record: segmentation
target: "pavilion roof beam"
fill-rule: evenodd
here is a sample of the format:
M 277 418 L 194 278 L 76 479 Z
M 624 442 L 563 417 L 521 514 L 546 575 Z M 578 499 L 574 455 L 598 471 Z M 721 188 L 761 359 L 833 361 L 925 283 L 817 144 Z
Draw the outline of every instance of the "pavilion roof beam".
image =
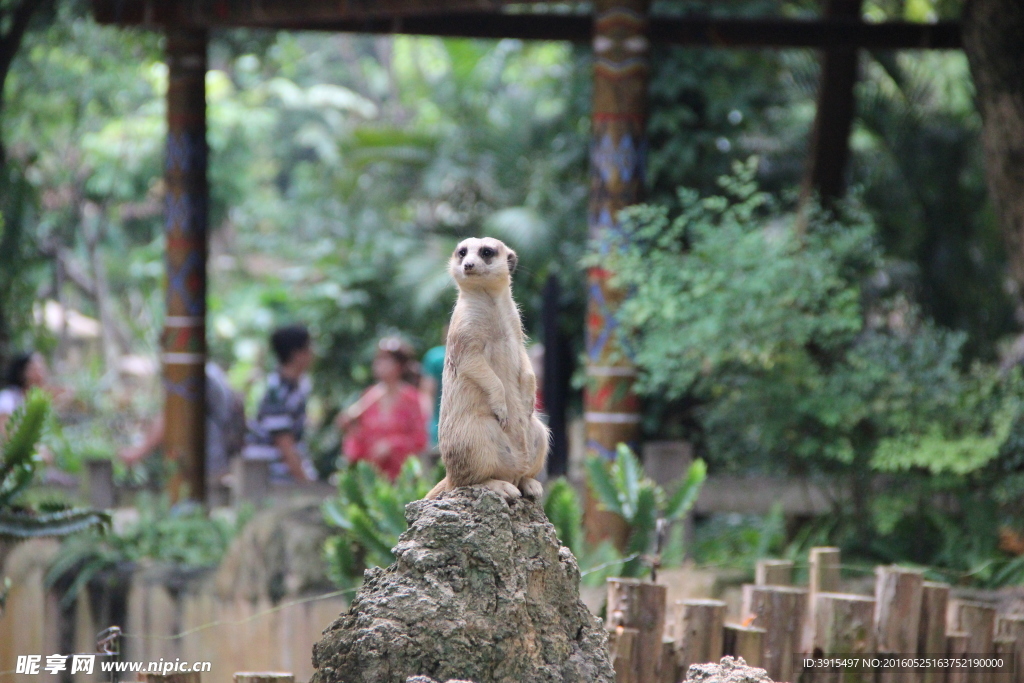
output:
M 961 44 L 959 23 L 952 20 L 934 23 L 890 22 L 874 24 L 843 18 L 811 20 L 776 18 L 750 19 L 729 19 L 698 17 L 651 17 L 649 36 L 654 43 L 723 48 L 823 48 L 852 47 L 870 49 L 960 49 Z M 498 12 L 459 12 L 450 14 L 358 19 L 264 21 L 255 16 L 236 16 L 231 23 L 207 17 L 203 26 L 208 28 L 238 26 L 273 29 L 312 30 L 375 34 L 401 34 L 490 39 L 559 40 L 586 43 L 592 39 L 593 20 L 590 16 L 547 13 L 533 14 L 509 14 Z M 123 4 L 120 0 L 93 0 L 94 14 L 99 22 L 160 28 L 170 19 L 156 12 L 150 15 L 114 11 Z M 146 3 L 131 3 L 133 8 Z

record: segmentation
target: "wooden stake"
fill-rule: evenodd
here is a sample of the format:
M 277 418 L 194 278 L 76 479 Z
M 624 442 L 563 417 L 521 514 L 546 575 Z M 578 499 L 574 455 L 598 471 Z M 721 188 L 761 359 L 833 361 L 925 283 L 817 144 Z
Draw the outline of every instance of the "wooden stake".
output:
M 1015 653 L 1012 679 L 1013 683 L 1024 683 L 1024 615 L 1016 614 L 997 618 L 996 636 L 1002 638 L 1012 638 L 1015 642 Z
M 770 678 L 776 681 L 795 681 L 799 671 L 795 657 L 800 650 L 804 618 L 807 610 L 807 590 L 801 588 L 773 586 L 759 586 L 747 584 L 743 586 L 743 613 L 745 620 L 752 618 L 752 625 L 765 629 L 762 663 Z
M 294 683 L 295 677 L 293 673 L 287 672 L 236 672 L 234 675 L 234 683 Z
M 639 633 L 638 629 L 619 626 L 609 631 L 609 649 L 612 667 L 615 671 L 616 683 L 641 683 L 635 673 L 637 656 L 636 652 Z
M 144 683 L 201 683 L 201 675 L 197 672 L 178 672 L 165 675 L 153 673 L 138 673 L 138 681 Z
M 788 586 L 793 584 L 792 577 L 794 564 L 792 560 L 772 559 L 764 559 L 758 561 L 756 565 L 755 584 L 762 585 Z
M 662 643 L 660 678 L 660 683 L 679 683 L 685 676 L 680 674 L 677 662 L 676 648 L 674 639 L 670 638 L 663 638 Z
M 817 547 L 811 549 L 809 553 L 809 574 L 808 617 L 802 629 L 801 651 L 808 652 L 812 651 L 813 627 L 813 613 L 815 602 L 814 596 L 820 592 L 838 593 L 840 589 L 840 549 L 833 547 Z
M 811 593 L 826 592 L 838 593 L 840 586 L 840 549 L 833 547 L 817 547 L 811 549 L 809 555 L 810 566 L 809 575 L 809 587 Z
M 946 651 L 949 658 L 962 658 L 966 656 L 969 651 L 970 639 L 968 634 L 960 632 L 951 632 L 946 636 L 947 644 Z M 947 668 L 945 683 L 968 683 L 970 677 L 969 670 L 965 667 Z
M 1003 664 L 998 671 L 991 672 L 991 680 L 995 683 L 1014 683 L 1014 678 L 1016 674 L 1014 663 L 1017 643 L 1014 637 L 996 636 L 993 641 L 993 653 L 994 657 L 1002 660 Z
M 931 582 L 923 582 L 922 589 L 921 611 L 919 620 L 917 654 L 922 657 L 929 658 L 944 655 L 946 651 L 946 617 L 948 606 L 950 587 L 946 584 Z M 944 683 L 945 672 L 937 667 L 921 670 L 920 683 Z
M 874 654 L 876 645 L 874 619 L 875 611 L 875 599 L 847 594 L 822 592 L 815 595 L 814 619 L 811 651 L 816 655 L 820 652 L 823 657 L 838 657 Z M 829 681 L 835 683 L 867 683 L 874 680 L 874 672 L 855 668 L 830 672 L 815 672 L 814 681 Z
M 966 633 L 969 639 L 966 654 L 970 656 L 979 657 L 992 654 L 996 614 L 995 608 L 983 603 L 955 599 L 950 601 L 948 630 Z M 972 669 L 967 683 L 990 683 L 991 676 L 989 671 L 982 669 L 976 670 Z
M 763 648 L 766 630 L 758 627 L 747 627 L 737 624 L 726 624 L 724 628 L 723 643 L 723 654 L 727 656 L 742 657 L 750 667 L 762 667 L 763 657 Z
M 621 626 L 638 629 L 635 659 L 633 661 L 635 680 L 639 683 L 647 683 L 658 680 L 660 666 L 665 618 L 667 587 L 634 579 L 610 578 L 607 583 L 608 589 L 607 611 L 609 626 Z
M 923 589 L 923 576 L 920 571 L 894 566 L 876 567 L 876 584 L 875 593 L 876 603 L 875 622 L 877 649 L 878 654 L 892 654 L 903 656 L 916 652 L 918 645 Z M 919 670 L 908 668 L 881 671 L 880 683 L 918 683 Z
M 723 651 L 724 622 L 726 607 L 724 602 L 716 600 L 683 600 L 677 602 L 678 610 L 675 631 L 675 638 L 679 671 L 685 675 L 691 664 L 716 662 L 721 658 Z

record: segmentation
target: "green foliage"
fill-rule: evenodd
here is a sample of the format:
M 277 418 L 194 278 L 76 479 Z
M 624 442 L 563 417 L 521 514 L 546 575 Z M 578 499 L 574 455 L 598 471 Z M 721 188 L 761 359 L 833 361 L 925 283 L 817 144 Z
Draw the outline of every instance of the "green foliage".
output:
M 698 459 L 693 462 L 678 489 L 669 497 L 662 488 L 644 475 L 638 458 L 626 444 L 619 444 L 615 461 L 610 463 L 596 456 L 588 458 L 585 464 L 588 483 L 602 508 L 621 516 L 630 527 L 625 550 L 627 556 L 653 552 L 658 520 L 663 519 L 672 522 L 682 519 L 693 506 L 706 477 L 705 461 Z M 622 576 L 639 576 L 646 570 L 639 556 L 626 563 Z
M 109 514 L 91 509 L 69 509 L 62 506 L 50 506 L 40 510 L 19 503 L 19 498 L 35 477 L 37 465 L 36 453 L 50 410 L 49 397 L 39 389 L 32 389 L 27 395 L 24 403 L 10 418 L 6 426 L 6 436 L 0 445 L 0 540 L 17 541 L 41 537 L 61 537 L 89 529 L 106 527 L 110 521 Z
M 963 337 L 922 319 L 904 292 L 885 283 L 892 278 L 877 246 L 870 217 L 847 208 L 839 220 L 813 212 L 805 232 L 797 231 L 792 219 L 778 212 L 771 197 L 756 189 L 753 160 L 722 181 L 724 195 L 701 198 L 691 191 L 680 191 L 681 213 L 671 220 L 663 207 L 640 207 L 629 211 L 624 237 L 599 261 L 617 275 L 618 284 L 635 292 L 620 314 L 628 329 L 636 330 L 636 359 L 643 372 L 639 386 L 643 393 L 698 397 L 703 402 L 698 414 L 710 454 L 721 464 L 757 467 L 763 463 L 831 471 L 866 461 L 886 470 L 920 466 L 976 469 L 992 459 L 1016 409 L 1009 383 L 996 381 L 993 368 L 960 369 Z
M 776 504 L 767 516 L 742 515 L 737 513 L 712 515 L 709 519 L 696 525 L 694 542 L 692 547 L 694 560 L 700 565 L 741 569 L 752 576 L 758 559 L 787 555 L 785 519 L 781 505 Z
M 592 258 L 616 274 L 618 284 L 633 292 L 620 314 L 642 372 L 638 387 L 647 394 L 690 397 L 701 446 L 717 468 L 764 472 L 842 475 L 850 484 L 852 497 L 838 508 L 830 540 L 866 557 L 888 561 L 914 561 L 968 574 L 997 553 L 995 504 L 978 505 L 971 488 L 996 488 L 990 472 L 1006 460 L 1004 446 L 1020 412 L 1021 382 L 1017 371 L 1003 376 L 995 367 L 963 361 L 964 334 L 941 328 L 922 316 L 900 280 L 898 265 L 883 258 L 870 217 L 848 205 L 837 216 L 811 211 L 802 231 L 754 181 L 755 162 L 748 162 L 722 181 L 723 195 L 701 198 L 691 191 L 679 191 L 681 211 L 673 218 L 663 206 L 639 207 L 628 212 L 624 234 L 607 253 Z M 888 490 L 870 484 L 881 473 L 894 478 Z M 968 539 L 978 548 L 967 554 L 953 550 Z M 974 519 L 984 509 L 993 523 L 987 527 Z M 957 499 L 954 509 L 936 502 Z
M 48 571 L 46 579 L 48 585 L 65 587 L 60 600 L 64 606 L 70 605 L 85 586 L 100 573 L 134 562 L 150 561 L 192 568 L 213 567 L 220 561 L 231 541 L 252 515 L 246 509 L 233 520 L 209 516 L 201 507 L 185 504 L 171 505 L 165 496 L 144 498 L 138 506 L 139 518 L 118 531 L 102 534 L 93 533 L 77 535 L 65 541 Z
M 547 495 L 544 505 L 544 511 L 549 520 L 555 528 L 558 540 L 578 557 L 583 549 L 583 513 L 577 492 L 565 478 L 558 478 L 547 485 Z
M 391 564 L 394 560 L 392 549 L 406 528 L 405 507 L 408 503 L 425 498 L 437 476 L 424 477 L 419 458 L 409 458 L 393 483 L 365 461 L 358 461 L 339 473 L 338 496 L 325 502 L 323 506 L 324 516 L 328 523 L 338 528 L 341 532 L 327 541 L 324 549 L 330 577 L 341 587 L 351 587 L 359 583 L 366 568 Z

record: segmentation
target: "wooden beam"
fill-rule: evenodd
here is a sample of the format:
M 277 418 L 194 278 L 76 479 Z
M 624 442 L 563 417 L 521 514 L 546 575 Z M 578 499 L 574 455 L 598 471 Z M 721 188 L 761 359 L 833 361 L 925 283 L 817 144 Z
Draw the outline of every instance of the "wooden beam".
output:
M 903 49 L 959 49 L 961 45 L 959 22 L 946 21 L 929 24 L 907 22 L 865 23 L 859 20 L 841 19 L 803 20 L 779 18 L 749 19 L 723 19 L 703 17 L 654 17 L 649 20 L 648 38 L 654 43 L 699 47 L 755 49 L 849 47 L 884 50 Z M 189 20 L 211 28 L 238 27 L 378 34 L 403 34 L 458 38 L 544 40 L 589 43 L 593 35 L 593 22 L 591 16 L 547 13 L 531 14 L 504 14 L 500 12 L 453 12 L 442 15 L 386 16 L 360 18 L 306 19 L 294 17 L 271 21 L 256 15 L 234 15 L 230 17 L 203 16 Z M 92 0 L 94 16 L 99 23 L 159 28 L 186 18 L 170 11 L 166 4 L 150 0 L 128 3 L 117 0 Z

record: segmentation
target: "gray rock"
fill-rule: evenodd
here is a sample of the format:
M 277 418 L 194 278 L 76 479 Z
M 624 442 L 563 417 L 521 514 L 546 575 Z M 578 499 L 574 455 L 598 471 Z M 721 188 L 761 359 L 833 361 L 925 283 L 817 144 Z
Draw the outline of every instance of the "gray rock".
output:
M 447 493 L 435 500 L 410 503 L 405 510 L 409 527 L 395 548 L 396 562 L 386 569 L 367 570 L 364 584 L 349 611 L 329 626 L 313 650 L 314 675 L 310 683 L 402 683 L 419 675 L 424 680 L 468 679 L 477 683 L 614 683 L 614 674 L 607 655 L 605 631 L 579 599 L 579 569 L 569 549 L 560 546 L 540 504 L 520 499 L 510 506 L 498 495 L 481 487 L 468 487 Z
M 748 666 L 742 657 L 735 658 L 727 656 L 722 658 L 719 664 L 710 663 L 690 665 L 686 678 L 686 683 L 773 683 L 764 669 Z

